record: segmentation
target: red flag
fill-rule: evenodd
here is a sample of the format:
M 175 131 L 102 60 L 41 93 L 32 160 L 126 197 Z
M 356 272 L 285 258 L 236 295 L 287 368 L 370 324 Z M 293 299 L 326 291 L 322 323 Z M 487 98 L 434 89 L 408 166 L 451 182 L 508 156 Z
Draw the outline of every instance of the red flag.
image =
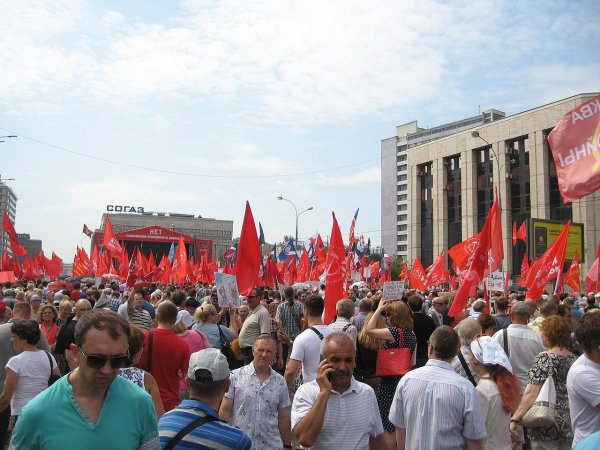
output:
M 137 279 L 137 274 L 139 269 L 137 256 L 138 252 L 138 247 L 134 247 L 134 251 L 133 251 L 131 259 L 129 263 L 128 274 L 126 280 L 126 285 L 129 289 L 134 286 Z
M 27 251 L 25 249 L 20 243 L 16 232 L 13 224 L 5 210 L 3 220 L 3 230 L 7 233 L 11 250 L 14 256 L 23 256 L 27 255 Z
M 568 203 L 583 197 L 588 194 L 597 191 L 600 187 L 600 94 L 592 99 L 572 109 L 564 115 L 548 137 L 548 141 L 552 151 L 558 179 L 559 189 L 564 202 Z
M 409 273 L 408 266 L 407 262 L 404 262 L 401 269 L 399 276 L 399 278 L 400 280 L 405 282 L 408 281 Z
M 580 292 L 581 288 L 581 284 L 580 280 L 581 276 L 579 263 L 578 258 L 578 254 L 576 250 L 574 256 L 568 271 L 561 282 L 571 287 L 575 291 Z
M 348 275 L 351 273 L 351 269 L 354 269 L 354 254 L 355 240 L 354 231 L 357 218 L 359 211 L 359 207 L 355 213 L 352 220 L 349 233 L 349 237 L 348 250 L 346 262 L 347 265 L 346 272 Z
M 434 286 L 439 286 L 445 279 L 445 272 L 444 267 L 445 265 L 444 252 L 442 251 L 439 256 L 433 264 L 427 269 L 426 274 L 425 284 L 427 287 Z
M 284 271 L 283 277 L 285 285 L 291 285 L 295 283 L 297 274 L 296 259 L 296 255 L 288 255 L 286 259 L 283 261 Z
M 419 290 L 423 293 L 427 288 L 425 271 L 420 258 L 417 257 L 414 262 L 412 268 L 410 276 L 410 288 Z
M 129 265 L 129 258 L 126 250 L 123 246 L 121 254 L 118 259 L 118 272 L 120 280 L 125 281 L 128 275 Z
M 315 247 L 315 258 L 319 263 L 323 263 L 326 262 L 327 254 L 327 252 L 324 245 L 321 237 L 319 233 L 317 236 Z
M 526 222 L 524 221 L 521 225 L 516 233 L 516 237 L 526 243 L 527 239 L 527 235 Z
M 95 276 L 100 276 L 102 273 L 99 268 L 100 264 L 100 256 L 97 244 L 95 242 L 94 245 L 92 252 L 91 259 L 91 266 L 92 274 Z
M 103 239 L 104 237 L 104 247 L 113 257 L 118 258 L 121 256 L 122 248 L 115 236 L 109 216 L 107 214 L 106 219 L 105 229 Z
M 587 273 L 585 281 L 586 285 L 586 292 L 596 292 L 600 290 L 600 285 L 599 281 L 600 277 L 599 275 L 600 271 L 600 242 L 599 240 L 597 250 L 597 256 L 594 262 Z
M 522 279 L 526 279 L 527 275 L 529 272 L 530 268 L 527 254 L 524 254 L 522 263 L 521 268 L 521 275 Z
M 516 222 L 513 222 L 512 233 L 512 243 L 513 247 L 515 247 L 517 243 L 517 233 Z
M 527 293 L 527 298 L 537 299 L 541 298 L 542 293 L 547 283 L 556 277 L 562 270 L 564 263 L 566 248 L 571 221 L 569 220 L 557 238 L 552 243 L 543 254 L 531 267 L 525 282 L 529 289 Z
M 188 260 L 187 257 L 187 252 L 184 241 L 180 237 L 177 247 L 173 261 L 171 272 L 172 277 L 175 283 L 182 285 L 184 284 L 189 273 L 190 273 Z
M 228 274 L 234 274 L 234 272 L 229 265 L 229 262 L 226 261 L 225 264 L 223 271 L 223 273 Z
M 330 247 L 327 255 L 326 266 L 326 285 L 325 308 L 324 320 L 326 324 L 330 323 L 335 315 L 336 311 L 336 302 L 346 297 L 347 291 L 345 257 L 345 250 L 339 226 L 334 213 L 332 211 L 333 221 L 331 235 Z
M 469 293 L 473 287 L 491 271 L 493 273 L 495 266 L 499 266 L 501 260 L 496 259 L 499 255 L 494 255 L 494 245 L 497 245 L 498 236 L 493 235 L 499 232 L 500 245 L 502 240 L 501 230 L 497 230 L 500 220 L 500 215 L 497 197 L 490 209 L 482 230 L 480 234 L 479 242 L 474 252 L 464 276 L 448 314 L 450 316 L 454 316 L 466 307 Z M 495 252 L 499 252 L 497 248 Z
M 249 295 L 254 286 L 260 270 L 261 262 L 261 258 L 260 245 L 252 212 L 248 201 L 247 200 L 237 252 L 235 268 L 235 273 L 237 280 L 239 293 L 246 296 Z
M 478 233 L 473 236 L 461 242 L 450 248 L 448 252 L 453 261 L 453 267 L 463 273 L 467 268 L 479 243 L 481 233 Z
M 89 227 L 85 224 L 84 223 L 82 232 L 87 235 L 87 236 L 91 238 L 93 234 L 93 232 L 88 228 Z
M 12 269 L 12 262 L 7 250 L 5 250 L 2 256 L 1 265 L 2 265 L 2 269 L 3 271 L 7 271 Z
M 301 256 L 299 265 L 297 271 L 297 282 L 303 282 L 308 280 L 310 273 L 310 265 L 308 257 L 308 251 L 303 251 Z

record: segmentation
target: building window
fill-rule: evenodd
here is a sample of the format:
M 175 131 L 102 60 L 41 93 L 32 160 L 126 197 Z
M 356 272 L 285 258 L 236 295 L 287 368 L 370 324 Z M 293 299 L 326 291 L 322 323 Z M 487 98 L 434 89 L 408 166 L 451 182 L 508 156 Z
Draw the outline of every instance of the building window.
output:
M 407 156 L 406 154 L 402 154 L 398 157 L 398 161 L 401 162 L 405 161 L 407 160 Z
M 400 204 L 402 205 L 398 205 L 398 209 L 396 210 L 401 211 L 407 211 L 407 204 Z
M 407 185 L 406 184 L 398 186 L 398 191 L 406 191 L 407 189 Z
M 482 229 L 494 199 L 493 192 L 493 166 L 491 156 L 490 147 L 488 146 L 483 148 L 475 149 L 477 164 L 477 224 L 478 230 Z
M 407 201 L 407 194 L 401 194 L 397 196 L 397 200 L 400 201 Z
M 407 169 L 407 164 L 400 164 L 402 165 L 398 165 L 398 170 L 401 171 L 406 171 Z
M 397 181 L 400 182 L 407 181 L 407 174 L 402 174 L 397 176 Z
M 400 214 L 402 215 L 398 215 L 398 220 L 401 221 L 406 221 L 407 219 L 407 215 L 405 214 Z
M 421 196 L 420 200 L 421 214 L 421 259 L 425 268 L 433 263 L 433 200 L 431 195 L 433 185 L 432 162 L 419 166 L 418 171 L 421 174 L 420 179 Z
M 398 231 L 401 232 L 405 232 L 407 231 L 407 227 L 409 227 L 405 224 L 401 225 L 398 226 Z
M 407 245 L 398 245 L 398 252 L 406 252 L 407 250 Z
M 460 155 L 454 155 L 443 160 L 446 171 L 446 187 L 447 199 L 448 221 L 448 249 L 462 241 L 462 215 L 461 176 L 461 160 Z

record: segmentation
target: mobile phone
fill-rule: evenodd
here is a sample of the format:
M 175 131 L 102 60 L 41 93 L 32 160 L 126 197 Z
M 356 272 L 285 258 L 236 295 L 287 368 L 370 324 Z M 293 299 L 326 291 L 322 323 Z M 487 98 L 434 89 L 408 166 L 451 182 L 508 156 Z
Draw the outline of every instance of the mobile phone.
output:
M 331 382 L 333 378 L 334 374 L 333 372 L 329 372 L 327 375 L 328 380 Z M 320 356 L 320 362 L 326 360 L 322 354 Z

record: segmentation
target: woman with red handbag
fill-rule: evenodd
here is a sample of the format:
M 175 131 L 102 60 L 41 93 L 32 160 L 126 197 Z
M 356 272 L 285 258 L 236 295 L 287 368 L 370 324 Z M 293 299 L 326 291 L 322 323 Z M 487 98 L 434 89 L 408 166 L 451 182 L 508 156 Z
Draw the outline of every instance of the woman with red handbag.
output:
M 384 435 L 386 442 L 391 449 L 395 446 L 395 427 L 389 420 L 388 415 L 398 382 L 404 374 L 410 370 L 415 355 L 417 340 L 413 330 L 413 325 L 410 310 L 403 301 L 392 301 L 382 298 L 372 318 L 365 326 L 367 335 L 382 341 L 382 347 L 378 353 L 376 374 L 381 380 L 377 394 L 377 399 L 383 425 L 385 430 Z M 382 314 L 385 318 L 387 327 L 383 328 L 373 328 Z

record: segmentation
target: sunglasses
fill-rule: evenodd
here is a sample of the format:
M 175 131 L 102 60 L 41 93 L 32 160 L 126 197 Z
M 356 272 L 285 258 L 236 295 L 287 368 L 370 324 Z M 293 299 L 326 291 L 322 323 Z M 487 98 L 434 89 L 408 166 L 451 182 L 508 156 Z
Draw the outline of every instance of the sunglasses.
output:
M 127 354 L 123 355 L 110 356 L 100 355 L 86 355 L 80 347 L 79 349 L 80 353 L 84 356 L 87 361 L 88 366 L 93 369 L 100 369 L 105 366 L 106 362 L 109 361 L 112 369 L 118 369 L 124 367 L 127 362 L 129 358 L 129 352 L 127 349 Z

